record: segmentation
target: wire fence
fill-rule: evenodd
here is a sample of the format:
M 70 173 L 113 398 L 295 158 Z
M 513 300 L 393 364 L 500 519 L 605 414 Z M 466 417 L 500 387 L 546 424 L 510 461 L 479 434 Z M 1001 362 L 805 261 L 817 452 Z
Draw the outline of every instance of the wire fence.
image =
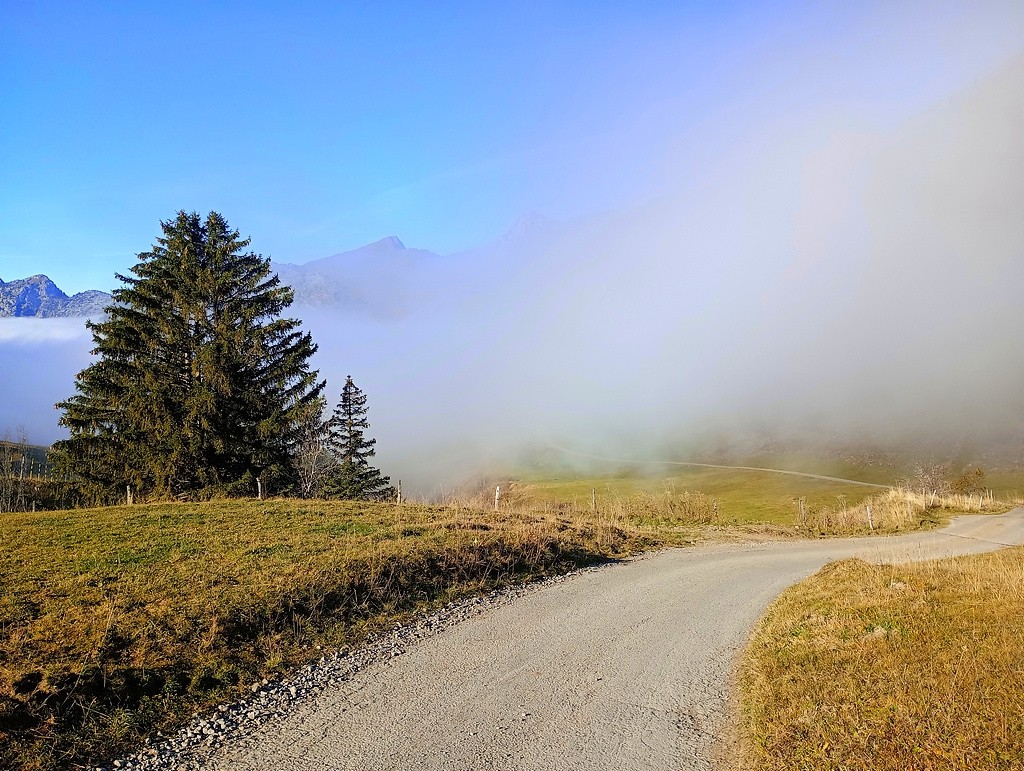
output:
M 57 503 L 57 489 L 69 480 L 42 454 L 46 451 L 23 442 L 0 440 L 0 513 L 34 511 L 38 508 L 53 508 Z

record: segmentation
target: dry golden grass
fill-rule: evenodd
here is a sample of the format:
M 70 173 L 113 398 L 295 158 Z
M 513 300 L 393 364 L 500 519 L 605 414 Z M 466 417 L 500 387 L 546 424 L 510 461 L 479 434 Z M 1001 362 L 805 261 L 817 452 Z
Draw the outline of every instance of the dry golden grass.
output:
M 236 696 L 253 681 L 312 659 L 317 645 L 330 649 L 356 645 L 370 632 L 447 600 L 655 547 L 689 543 L 709 537 L 795 535 L 794 527 L 772 524 L 735 526 L 720 510 L 720 497 L 687 490 L 642 488 L 590 498 L 589 490 L 566 501 L 528 486 L 511 487 L 493 512 L 493 487 L 476 500 L 426 506 L 298 501 L 222 501 L 4 515 L 0 520 L 0 681 L 0 768 L 46 769 L 71 767 L 123 754 L 158 729 L 170 728 L 199 709 Z M 904 529 L 933 521 L 942 504 L 895 496 L 878 504 L 878 530 Z M 815 522 L 813 532 L 850 532 L 859 528 L 849 506 L 846 520 L 832 514 Z M 754 499 L 751 481 L 731 504 Z
M 701 492 L 669 487 L 632 489 L 616 493 L 588 491 L 570 496 L 557 496 L 539 494 L 535 485 L 513 482 L 506 485 L 500 499 L 499 511 L 546 516 L 570 516 L 578 521 L 597 522 L 660 534 L 664 527 L 697 526 L 721 523 L 717 501 L 711 496 Z M 488 491 L 468 498 L 456 499 L 459 506 L 485 509 L 493 506 L 492 492 Z
M 936 493 L 911 491 L 904 488 L 892 488 L 852 505 L 841 503 L 809 509 L 798 520 L 797 526 L 802 530 L 821 535 L 851 534 L 874 531 L 885 533 L 900 532 L 943 524 L 955 513 L 1003 513 L 1022 503 L 1020 499 L 1002 499 L 994 497 L 991 493 L 983 495 L 941 495 Z
M 623 521 L 570 513 L 483 512 L 458 507 L 295 501 L 225 501 L 196 504 L 166 504 L 10 515 L 0 517 L 0 587 L 0 768 L 66 768 L 112 758 L 135 747 L 143 736 L 174 725 L 203 707 L 238 695 L 250 683 L 316 657 L 317 644 L 329 649 L 357 645 L 368 632 L 450 599 L 664 544 L 684 542 L 685 534 L 666 519 L 662 535 L 653 526 L 631 527 Z
M 843 771 L 1024 769 L 1024 548 L 1015 548 L 989 554 L 900 566 L 875 566 L 856 560 L 835 563 L 783 594 L 767 613 L 746 652 L 741 671 L 741 732 L 746 768 L 757 771 Z

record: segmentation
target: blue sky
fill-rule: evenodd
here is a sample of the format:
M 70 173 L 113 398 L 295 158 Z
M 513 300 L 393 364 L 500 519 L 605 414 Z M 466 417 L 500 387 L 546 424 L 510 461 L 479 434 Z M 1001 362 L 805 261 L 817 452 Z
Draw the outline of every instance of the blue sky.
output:
M 46 272 L 68 291 L 113 287 L 113 271 L 125 271 L 158 233 L 158 222 L 180 209 L 220 211 L 253 240 L 253 248 L 280 261 L 305 262 L 396 233 L 408 244 L 448 253 L 493 240 L 526 211 L 567 219 L 638 205 L 721 162 L 732 133 L 815 108 L 849 112 L 851 124 L 896 122 L 963 86 L 1020 49 L 1022 5 L 1009 3 L 496 3 L 41 3 L 5 2 L 0 38 L 0 279 Z
M 813 419 L 841 430 L 933 426 L 938 414 L 959 425 L 1023 425 L 1020 289 L 1024 282 L 1024 4 L 1020 0 L 725 3 L 290 3 L 7 3 L 0 19 L 0 279 L 45 272 L 67 291 L 111 289 L 177 210 L 220 211 L 263 253 L 281 262 L 305 263 L 394 234 L 410 245 L 449 254 L 496 241 L 523 213 L 538 212 L 562 223 L 540 237 L 439 260 L 349 263 L 342 287 L 360 297 L 383 285 L 388 314 L 294 307 L 321 345 L 315 364 L 332 385 L 351 372 L 381 408 L 373 418 L 388 473 L 429 485 L 482 456 L 544 437 L 592 438 L 594 451 L 614 434 L 675 440 L 705 425 Z M 15 376 L 0 380 L 0 428 L 24 424 L 40 442 L 60 435 L 52 405 L 72 390 L 74 373 L 88 362 L 89 337 L 78 321 L 2 319 L 0 359 Z

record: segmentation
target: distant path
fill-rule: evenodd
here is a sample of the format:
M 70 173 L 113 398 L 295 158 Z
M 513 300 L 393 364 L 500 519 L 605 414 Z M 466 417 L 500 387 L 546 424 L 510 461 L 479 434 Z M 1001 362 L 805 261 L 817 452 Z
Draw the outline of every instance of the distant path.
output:
M 886 485 L 811 473 L 768 468 L 704 463 L 661 460 L 648 460 L 616 458 L 587 454 L 552 445 L 546 445 L 546 447 L 564 453 L 586 458 L 622 463 L 655 464 L 722 469 L 729 469 L 764 472 L 816 479 L 839 482 L 881 489 L 888 489 L 891 485 Z
M 855 556 L 889 562 L 977 553 L 1024 542 L 1024 509 L 1004 515 L 959 517 L 945 530 L 890 537 L 742 544 L 715 544 L 667 551 L 584 573 L 541 589 L 438 632 L 389 661 L 373 665 L 317 696 L 294 703 L 284 716 L 249 736 L 238 736 L 200 761 L 201 768 L 246 771 L 309 771 L 324 769 L 508 770 L 567 771 L 581 769 L 617 771 L 709 769 L 728 706 L 730 672 L 754 625 L 777 594 L 834 559 Z

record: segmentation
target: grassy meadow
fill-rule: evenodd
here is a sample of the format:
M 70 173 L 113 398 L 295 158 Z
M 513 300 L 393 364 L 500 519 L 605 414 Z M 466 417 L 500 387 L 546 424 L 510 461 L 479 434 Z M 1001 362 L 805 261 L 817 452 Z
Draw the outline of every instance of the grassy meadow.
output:
M 1011 500 L 1024 499 L 1024 471 L 997 471 L 988 473 L 985 479 L 985 484 L 997 497 Z
M 513 485 L 511 492 L 518 504 L 536 508 L 561 505 L 582 508 L 592 507 L 592 492 L 598 509 L 622 507 L 623 502 L 640 502 L 646 497 L 669 498 L 687 493 L 702 495 L 713 509 L 718 505 L 714 523 L 725 525 L 768 524 L 787 526 L 796 525 L 800 517 L 800 498 L 804 499 L 805 510 L 815 510 L 830 506 L 854 505 L 879 492 L 876 488 L 762 471 L 681 467 L 665 472 L 664 468 L 641 471 L 631 470 L 610 475 L 585 478 L 564 477 L 560 478 L 528 477 Z
M 742 531 L 769 530 L 784 535 L 823 536 L 898 532 L 944 525 L 952 514 L 963 512 L 1005 512 L 1020 502 L 1024 473 L 1001 472 L 983 478 L 990 491 L 984 495 L 921 495 L 899 487 L 907 472 L 905 465 L 862 460 L 854 462 L 824 461 L 799 456 L 751 457 L 735 463 L 745 466 L 756 466 L 777 471 L 660 464 L 608 465 L 602 473 L 586 475 L 569 471 L 558 474 L 527 473 L 507 484 L 501 498 L 506 506 L 532 511 L 563 511 L 603 515 L 609 518 L 663 525 L 660 515 L 686 508 L 688 515 L 705 525 Z M 827 479 L 776 472 L 791 471 L 834 477 Z M 486 492 L 475 500 L 476 505 L 486 505 Z M 867 481 L 871 486 L 843 480 Z
M 872 505 L 877 533 L 937 525 L 966 502 L 764 472 L 686 468 L 664 473 L 617 473 L 587 478 L 525 478 L 504 486 L 498 511 L 493 511 L 493 486 L 474 497 L 432 506 L 289 500 L 240 500 L 159 504 L 0 515 L 0 629 L 0 768 L 43 769 L 86 767 L 128 753 L 157 731 L 167 731 L 212 705 L 241 696 L 254 681 L 276 676 L 332 650 L 355 647 L 371 633 L 450 600 L 662 546 L 683 545 L 714 538 L 806 537 L 868 532 L 865 506 Z M 977 498 L 965 503 L 986 510 L 1007 510 L 1007 502 Z
M 1024 667 L 1021 663 L 1021 642 L 1024 637 L 1024 547 L 987 554 L 899 566 L 874 566 L 855 559 L 833 564 L 783 594 L 766 615 L 746 651 L 741 673 L 741 730 L 745 769 L 752 771 L 801 771 L 805 769 L 842 769 L 846 771 L 1024 769 Z
M 171 728 L 202 708 L 240 695 L 249 684 L 318 657 L 317 646 L 332 650 L 357 645 L 367 634 L 430 606 L 513 582 L 520 582 L 667 543 L 681 543 L 696 537 L 682 518 L 665 530 L 555 513 L 485 512 L 461 508 L 334 502 L 236 500 L 195 504 L 157 504 L 0 516 L 0 587 L 0 768 L 46 769 L 84 766 L 124 754 L 157 730 Z

